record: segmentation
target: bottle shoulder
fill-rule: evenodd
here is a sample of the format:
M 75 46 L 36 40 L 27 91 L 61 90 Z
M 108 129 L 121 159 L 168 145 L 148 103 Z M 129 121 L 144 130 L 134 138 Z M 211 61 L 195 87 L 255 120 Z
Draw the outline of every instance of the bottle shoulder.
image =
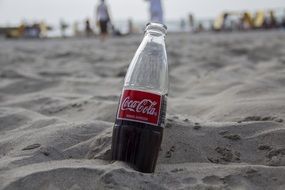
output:
M 167 90 L 163 90 L 163 91 L 159 89 L 156 89 L 151 86 L 146 86 L 130 85 L 125 85 L 123 88 L 123 90 L 135 90 L 147 92 L 160 95 L 165 96 L 166 96 L 167 98 L 168 94 Z

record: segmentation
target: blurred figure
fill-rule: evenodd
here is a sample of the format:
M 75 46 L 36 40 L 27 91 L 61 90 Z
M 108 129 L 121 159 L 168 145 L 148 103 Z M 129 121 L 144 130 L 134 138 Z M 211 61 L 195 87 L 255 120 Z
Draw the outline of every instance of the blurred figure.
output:
M 107 5 L 105 4 L 105 0 L 99 0 L 101 1 L 99 5 L 97 6 L 96 13 L 96 17 L 97 25 L 99 25 L 100 29 L 101 39 L 103 40 L 107 37 L 108 33 L 108 25 L 111 21 L 110 16 Z
M 93 32 L 92 28 L 91 28 L 89 19 L 87 18 L 85 22 L 85 33 L 87 37 L 88 37 L 92 36 Z
M 244 12 L 242 15 L 241 19 L 240 19 L 242 30 L 246 30 L 251 29 L 254 27 L 254 23 L 251 15 L 249 12 Z
M 26 38 L 39 38 L 40 36 L 40 31 L 39 24 L 37 23 L 32 23 L 34 24 L 25 25 L 24 32 L 24 33 L 23 37 Z
M 79 30 L 78 23 L 76 20 L 73 25 L 73 35 L 77 37 L 80 36 L 80 31 Z
M 47 36 L 48 28 L 47 24 L 43 21 L 39 23 L 40 33 L 40 37 L 42 38 L 46 38 Z
M 26 25 L 27 25 L 25 21 L 22 21 L 19 27 L 19 36 L 23 37 L 25 33 Z
M 277 26 L 277 19 L 276 18 L 273 10 L 270 10 L 269 14 L 270 16 L 270 25 L 269 23 L 270 26 L 268 27 L 272 28 L 276 28 Z
M 196 32 L 204 32 L 204 30 L 205 30 L 203 25 L 202 22 L 199 22 L 198 25 L 198 27 Z
M 195 22 L 194 24 L 195 20 L 194 22 L 194 16 L 191 14 L 189 14 L 188 19 L 191 32 L 192 31 L 194 30 L 194 26 Z
M 180 27 L 181 31 L 185 31 L 186 23 L 184 19 L 181 19 L 180 23 Z
M 128 34 L 130 34 L 134 33 L 134 31 L 133 22 L 131 18 L 129 18 L 128 21 Z
M 118 29 L 113 25 L 111 25 L 112 31 L 112 35 L 118 37 L 119 36 L 123 36 L 123 35 L 119 29 Z
M 41 32 L 40 28 L 40 24 L 36 22 L 31 26 L 32 31 L 31 29 L 31 38 L 40 38 L 40 34 Z
M 222 25 L 222 30 L 226 31 L 227 29 L 227 22 L 230 14 L 228 13 L 224 13 L 224 15 Z
M 163 14 L 163 12 L 161 0 L 146 0 L 144 1 L 149 1 L 150 3 L 150 18 L 151 22 L 164 23 Z
M 66 33 L 65 32 L 68 27 L 68 25 L 62 18 L 60 21 L 60 28 L 62 37 L 65 38 L 66 37 Z
M 284 29 L 285 29 L 285 10 L 284 13 L 281 23 L 282 21 L 282 24 L 281 24 Z

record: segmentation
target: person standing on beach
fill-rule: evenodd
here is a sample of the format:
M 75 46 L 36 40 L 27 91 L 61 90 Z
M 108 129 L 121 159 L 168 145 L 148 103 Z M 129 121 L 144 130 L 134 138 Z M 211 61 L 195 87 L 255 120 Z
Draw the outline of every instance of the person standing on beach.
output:
M 163 24 L 164 22 L 163 16 L 163 12 L 161 0 L 146 0 L 144 1 L 149 1 L 150 5 L 150 18 L 151 22 L 154 22 Z
M 104 40 L 108 34 L 108 25 L 110 22 L 111 21 L 109 11 L 107 5 L 105 4 L 105 0 L 101 0 L 100 4 L 97 7 L 96 11 L 96 15 L 97 27 L 99 24 L 101 37 Z
M 62 37 L 65 38 L 66 36 L 66 32 L 65 34 L 67 27 L 68 29 L 68 25 L 62 18 L 60 21 L 60 28 Z
M 87 37 L 88 37 L 92 36 L 93 32 L 93 31 L 90 25 L 90 20 L 87 18 L 85 21 L 85 32 Z

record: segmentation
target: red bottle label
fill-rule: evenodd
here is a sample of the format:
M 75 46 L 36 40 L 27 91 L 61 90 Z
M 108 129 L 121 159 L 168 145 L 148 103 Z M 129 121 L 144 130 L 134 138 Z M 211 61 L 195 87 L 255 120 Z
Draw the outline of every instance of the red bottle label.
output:
M 143 91 L 133 90 L 124 90 L 121 97 L 117 118 L 123 120 L 128 120 L 132 121 L 145 123 L 157 126 L 159 122 L 159 118 L 161 106 L 161 102 L 162 98 L 161 95 L 156 94 Z

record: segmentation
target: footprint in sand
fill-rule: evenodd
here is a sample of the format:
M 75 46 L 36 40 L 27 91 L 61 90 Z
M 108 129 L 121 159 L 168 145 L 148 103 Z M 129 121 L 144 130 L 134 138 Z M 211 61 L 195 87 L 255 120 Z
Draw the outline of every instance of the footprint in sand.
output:
M 221 163 L 234 162 L 232 161 L 239 162 L 240 160 L 240 152 L 234 151 L 233 151 L 230 149 L 226 147 L 218 147 L 214 150 L 218 153 L 218 156 L 216 157 L 208 157 L 208 160 L 213 163 Z
M 230 131 L 222 131 L 218 133 L 224 137 L 222 138 L 226 138 L 230 140 L 235 141 L 241 140 L 241 136 L 237 134 L 231 134 L 227 133 Z
M 188 178 L 184 178 L 182 181 L 183 183 L 188 185 L 189 184 L 196 184 L 197 183 L 197 179 L 192 177 L 186 177 Z
M 38 148 L 42 145 L 38 144 L 31 144 L 33 145 L 29 145 L 22 149 L 23 151 L 28 150 L 30 150 Z
M 202 180 L 205 184 L 214 185 L 223 185 L 223 182 L 221 178 L 217 176 L 213 175 L 209 176 L 207 176 L 202 179 Z
M 266 157 L 268 158 L 267 163 L 268 165 L 273 166 L 285 166 L 285 148 L 279 148 L 271 150 L 267 153 Z
M 173 153 L 175 152 L 175 146 L 172 146 L 168 152 L 167 150 L 165 157 L 167 158 L 171 158 Z

